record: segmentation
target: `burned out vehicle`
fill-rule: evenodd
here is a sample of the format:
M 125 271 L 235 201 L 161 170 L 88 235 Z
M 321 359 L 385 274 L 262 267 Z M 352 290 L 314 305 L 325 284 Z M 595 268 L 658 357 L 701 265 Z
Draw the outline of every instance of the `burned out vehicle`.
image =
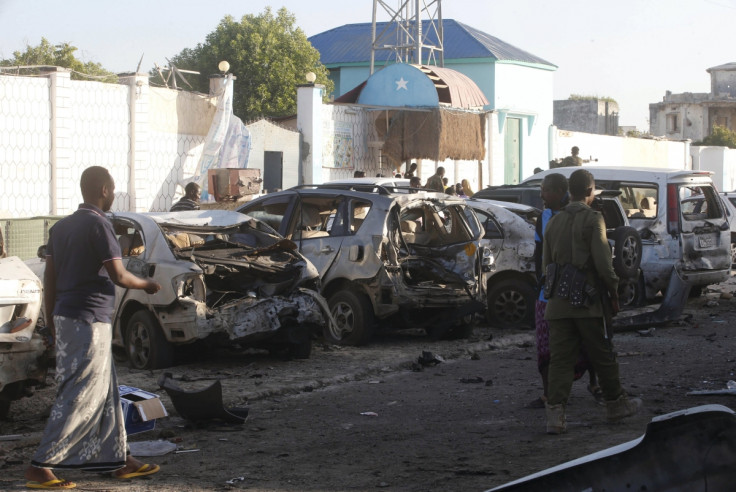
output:
M 504 327 L 533 328 L 535 303 L 538 296 L 534 254 L 535 250 L 535 224 L 541 210 L 523 204 L 473 198 L 465 201 L 475 212 L 485 231 L 482 244 L 490 248 L 494 259 L 492 270 L 484 274 L 487 294 L 487 320 L 493 326 Z
M 379 319 L 386 328 L 422 327 L 433 337 L 465 336 L 471 328 L 472 315 L 485 309 L 482 276 L 483 263 L 490 261 L 490 252 L 480 246 L 482 230 L 474 213 L 463 200 L 436 193 L 370 184 L 330 183 L 322 185 L 298 187 L 261 197 L 243 206 L 240 211 L 264 221 L 297 244 L 301 253 L 315 265 L 322 280 L 322 293 L 327 299 L 337 326 L 325 331 L 325 337 L 335 343 L 354 345 L 366 343 L 371 337 Z
M 43 335 L 35 328 L 42 304 L 42 283 L 33 271 L 17 257 L 0 258 L 0 418 L 6 418 L 11 402 L 29 394 L 32 387 L 44 383 L 50 361 Z
M 295 245 L 258 220 L 230 211 L 213 210 L 169 213 L 116 213 L 110 217 L 120 241 L 125 268 L 138 276 L 149 276 L 163 286 L 157 294 L 149 295 L 139 290 L 117 289 L 113 344 L 124 348 L 132 366 L 138 368 L 166 367 L 172 363 L 173 347 L 203 339 L 251 345 L 258 342 L 284 345 L 297 357 L 309 357 L 312 331 L 329 321 L 329 313 L 325 301 L 318 293 L 319 278 L 315 269 L 296 249 Z
M 313 265 L 298 252 L 294 243 L 285 239 L 266 224 L 237 212 L 220 210 L 160 213 L 113 213 L 110 217 L 121 247 L 123 264 L 128 271 L 142 277 L 150 277 L 162 286 L 158 293 L 150 295 L 141 290 L 117 288 L 113 324 L 113 348 L 127 357 L 131 366 L 140 369 L 154 369 L 173 365 L 175 348 L 201 341 L 211 345 L 242 346 L 257 346 L 275 350 L 285 349 L 295 358 L 308 358 L 311 350 L 311 335 L 330 320 L 327 303 L 319 294 L 319 276 Z

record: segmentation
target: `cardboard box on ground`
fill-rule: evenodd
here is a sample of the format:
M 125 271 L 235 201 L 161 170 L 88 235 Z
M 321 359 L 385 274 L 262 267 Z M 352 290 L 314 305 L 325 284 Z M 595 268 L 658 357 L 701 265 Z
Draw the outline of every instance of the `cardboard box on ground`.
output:
M 142 390 L 138 388 L 120 385 L 119 390 L 124 417 L 126 433 L 130 435 L 155 429 L 155 422 L 157 418 L 167 417 L 168 413 L 158 395 Z

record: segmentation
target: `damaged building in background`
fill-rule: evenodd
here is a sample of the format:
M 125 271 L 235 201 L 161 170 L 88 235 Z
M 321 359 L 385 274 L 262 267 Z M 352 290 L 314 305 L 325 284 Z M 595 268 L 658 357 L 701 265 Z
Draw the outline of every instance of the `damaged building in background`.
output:
M 729 63 L 709 68 L 705 70 L 710 74 L 711 82 L 710 92 L 704 93 L 673 93 L 667 90 L 661 102 L 649 104 L 650 116 L 650 127 L 649 131 L 652 135 L 661 136 L 672 139 L 699 141 L 711 134 L 714 126 L 721 126 L 732 131 L 736 130 L 736 63 Z

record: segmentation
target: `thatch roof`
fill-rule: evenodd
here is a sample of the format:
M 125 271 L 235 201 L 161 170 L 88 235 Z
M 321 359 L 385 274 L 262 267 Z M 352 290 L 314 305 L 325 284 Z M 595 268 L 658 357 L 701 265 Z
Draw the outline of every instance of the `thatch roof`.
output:
M 446 159 L 467 160 L 483 160 L 485 156 L 485 114 L 479 113 L 455 111 L 439 108 L 426 111 L 410 111 L 398 110 L 390 112 L 387 126 L 385 113 L 381 112 L 376 119 L 376 126 L 379 136 L 385 136 L 382 153 L 395 162 L 400 162 L 413 159 L 426 159 L 441 161 Z

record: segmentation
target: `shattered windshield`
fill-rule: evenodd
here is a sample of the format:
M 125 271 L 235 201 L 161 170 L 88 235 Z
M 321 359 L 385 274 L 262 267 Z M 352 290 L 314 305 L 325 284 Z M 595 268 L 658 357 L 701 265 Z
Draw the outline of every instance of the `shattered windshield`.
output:
M 205 248 L 210 249 L 227 248 L 235 246 L 240 248 L 245 247 L 256 251 L 262 249 L 267 248 L 283 240 L 281 236 L 268 225 L 256 220 L 224 227 L 211 227 L 207 226 L 195 227 L 184 227 L 179 225 L 165 224 L 159 225 L 172 248 L 177 249 Z
M 477 220 L 472 212 L 470 217 L 466 216 L 467 208 L 456 205 L 445 206 L 441 204 L 425 202 L 419 205 L 402 210 L 400 218 L 400 228 L 405 241 L 409 244 L 428 246 L 441 246 L 472 241 L 480 236 L 480 227 Z

